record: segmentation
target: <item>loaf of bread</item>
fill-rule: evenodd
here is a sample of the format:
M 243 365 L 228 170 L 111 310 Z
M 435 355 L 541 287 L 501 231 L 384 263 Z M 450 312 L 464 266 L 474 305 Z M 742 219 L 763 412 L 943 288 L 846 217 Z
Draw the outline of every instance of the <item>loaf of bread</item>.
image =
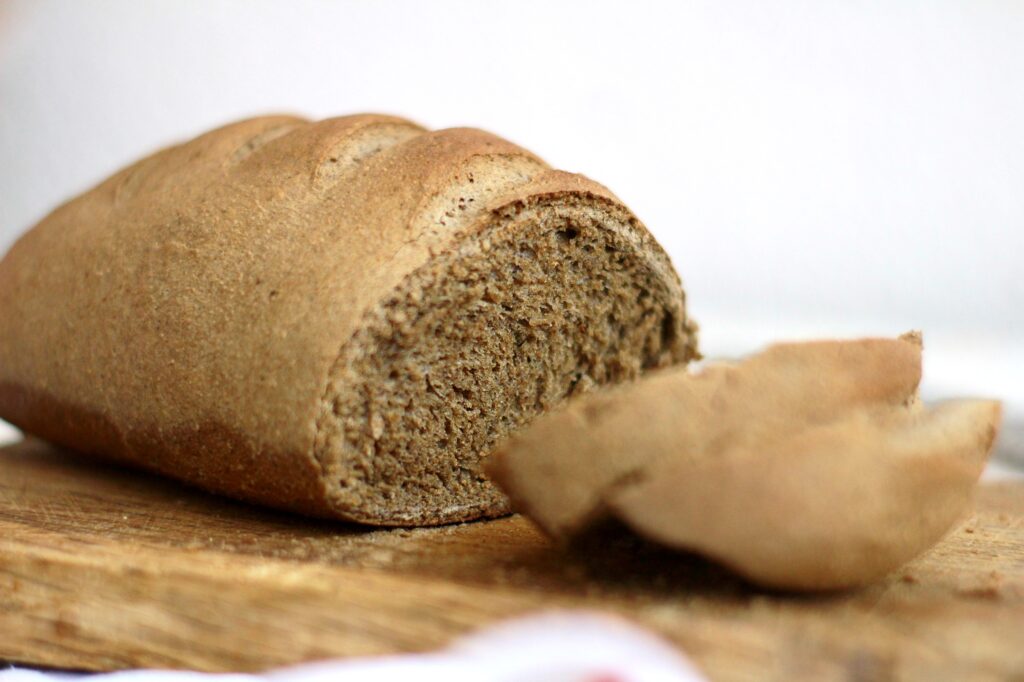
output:
M 680 281 L 663 250 L 629 210 L 605 188 L 581 176 L 553 170 L 536 156 L 491 134 L 469 128 L 428 132 L 403 119 L 365 114 L 313 122 L 291 117 L 263 117 L 229 125 L 147 157 L 59 208 L 21 238 L 0 264 L 0 416 L 24 430 L 80 451 L 140 466 L 231 496 L 301 512 L 373 524 L 433 524 L 504 514 L 508 500 L 482 475 L 480 463 L 496 442 L 542 412 L 594 386 L 631 380 L 649 369 L 684 363 L 697 356 L 694 326 L 687 315 Z
M 584 397 L 543 416 L 498 447 L 487 468 L 522 510 L 555 537 L 575 534 L 605 517 L 615 517 L 645 536 L 668 546 L 704 553 L 759 584 L 783 589 L 831 589 L 858 586 L 877 579 L 935 544 L 965 512 L 999 427 L 1000 405 L 992 401 L 954 401 L 929 411 L 915 397 L 921 374 L 921 337 L 912 333 L 901 338 L 780 344 L 734 365 L 713 365 L 695 374 L 682 369 L 668 369 L 631 384 Z

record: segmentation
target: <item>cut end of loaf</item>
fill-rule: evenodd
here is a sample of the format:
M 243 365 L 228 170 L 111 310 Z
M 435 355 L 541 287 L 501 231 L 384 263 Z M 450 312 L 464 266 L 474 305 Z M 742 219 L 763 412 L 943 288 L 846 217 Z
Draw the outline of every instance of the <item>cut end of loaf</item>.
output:
M 500 515 L 509 511 L 507 499 L 484 477 L 480 464 L 498 441 L 542 412 L 596 386 L 632 380 L 646 370 L 681 363 L 697 357 L 695 327 L 686 316 L 682 290 L 665 254 L 624 211 L 590 198 L 566 196 L 494 213 L 488 225 L 462 238 L 459 245 L 409 276 L 388 300 L 371 312 L 369 322 L 347 343 L 333 371 L 318 419 L 317 456 L 328 484 L 328 498 L 340 515 L 365 523 L 385 525 L 426 525 Z

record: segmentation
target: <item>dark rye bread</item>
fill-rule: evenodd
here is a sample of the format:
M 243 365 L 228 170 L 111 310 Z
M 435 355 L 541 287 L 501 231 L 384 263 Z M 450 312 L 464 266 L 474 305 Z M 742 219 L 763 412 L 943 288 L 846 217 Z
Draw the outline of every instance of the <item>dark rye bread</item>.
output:
M 552 170 L 536 156 L 491 134 L 469 128 L 430 132 L 402 119 L 365 114 L 310 123 L 293 117 L 263 117 L 229 125 L 148 157 L 59 208 L 19 240 L 0 264 L 0 416 L 29 432 L 79 450 L 145 467 L 227 495 L 307 513 L 375 524 L 433 524 L 504 514 L 508 502 L 481 474 L 479 463 L 498 440 L 542 412 L 593 386 L 631 380 L 647 370 L 696 358 L 695 328 L 687 316 L 680 282 L 665 253 L 630 211 L 605 188 L 581 176 Z

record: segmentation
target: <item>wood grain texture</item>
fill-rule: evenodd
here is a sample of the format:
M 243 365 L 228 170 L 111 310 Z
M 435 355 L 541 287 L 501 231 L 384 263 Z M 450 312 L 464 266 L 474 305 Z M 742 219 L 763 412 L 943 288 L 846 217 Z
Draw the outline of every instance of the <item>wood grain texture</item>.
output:
M 587 608 L 618 614 L 658 632 L 680 646 L 713 679 L 1005 679 L 1024 674 L 1024 484 L 984 485 L 979 494 L 977 512 L 928 554 L 868 590 L 808 597 L 758 591 L 701 559 L 667 553 L 615 528 L 601 529 L 571 548 L 554 545 L 522 517 L 430 529 L 370 530 L 289 516 L 226 501 L 144 474 L 79 460 L 36 440 L 0 448 L 0 658 L 29 664 L 99 670 L 145 666 L 210 670 L 254 670 L 317 658 L 428 650 L 495 620 L 545 608 Z

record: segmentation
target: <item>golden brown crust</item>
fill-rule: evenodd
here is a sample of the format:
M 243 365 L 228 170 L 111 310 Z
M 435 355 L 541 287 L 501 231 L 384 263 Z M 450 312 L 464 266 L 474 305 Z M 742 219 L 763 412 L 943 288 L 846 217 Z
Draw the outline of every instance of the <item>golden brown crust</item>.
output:
M 261 117 L 228 125 L 147 157 L 55 211 L 16 243 L 0 264 L 0 317 L 6 321 L 0 343 L 0 417 L 63 443 L 131 461 L 227 493 L 291 508 L 345 516 L 327 500 L 315 447 L 318 415 L 331 371 L 346 343 L 380 301 L 433 259 L 522 203 L 565 195 L 630 216 L 640 249 L 650 250 L 666 278 L 679 281 L 660 248 L 606 189 L 581 177 L 552 171 L 531 153 L 481 130 L 459 129 L 429 132 L 406 120 L 362 114 L 313 123 L 290 116 Z M 478 207 L 456 220 L 445 218 L 458 187 L 474 183 L 474 173 L 491 179 Z
M 305 453 L 284 452 L 271 449 L 253 450 L 244 435 L 212 422 L 200 424 L 188 429 L 158 430 L 122 430 L 115 421 L 96 411 L 57 400 L 45 393 L 4 382 L 0 384 L 0 414 L 23 430 L 56 444 L 106 460 L 138 467 L 187 481 L 205 490 L 308 515 L 327 518 L 339 516 L 327 501 L 319 469 L 309 464 Z M 145 453 L 144 461 L 137 453 Z

